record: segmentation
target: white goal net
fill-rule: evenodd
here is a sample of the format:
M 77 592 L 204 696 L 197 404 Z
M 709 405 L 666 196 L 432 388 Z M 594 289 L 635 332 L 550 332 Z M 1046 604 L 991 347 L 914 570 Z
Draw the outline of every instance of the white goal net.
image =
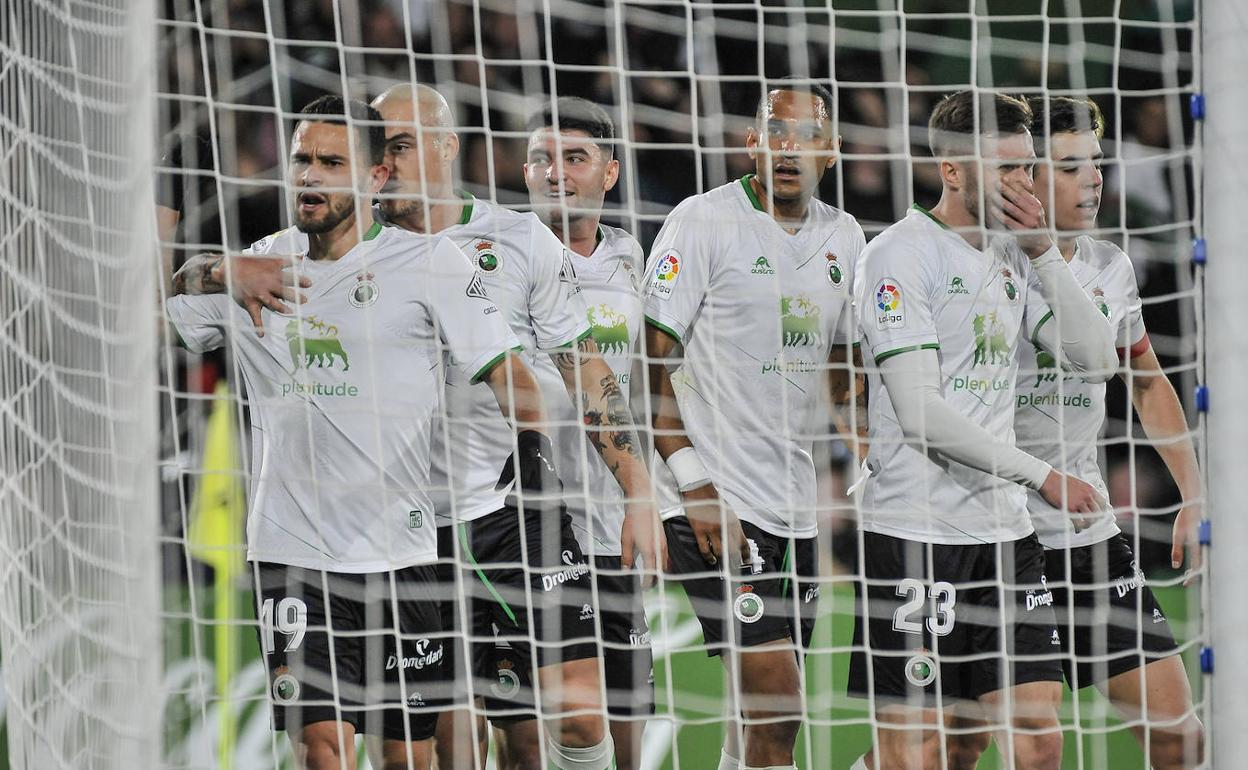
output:
M 0 43 L 0 470 L 0 632 L 9 760 L 12 765 L 267 768 L 296 766 L 287 736 L 272 729 L 272 706 L 289 696 L 264 662 L 274 639 L 304 639 L 306 617 L 255 597 L 243 534 L 255 468 L 251 381 L 231 347 L 196 355 L 160 331 L 174 272 L 201 253 L 237 252 L 293 224 L 290 135 L 304 106 L 326 93 L 369 102 L 398 83 L 430 86 L 449 103 L 446 129 L 458 135 L 454 193 L 522 212 L 534 210 L 526 180 L 532 118 L 556 97 L 579 96 L 602 106 L 613 120 L 620 178 L 604 199 L 602 222 L 633 234 L 647 255 L 670 211 L 683 201 L 755 172 L 747 144 L 766 85 L 789 76 L 827 87 L 839 152 L 816 195 L 857 218 L 869 242 L 918 204 L 930 210 L 941 197 L 941 172 L 928 147 L 928 118 L 941 97 L 964 89 L 1095 100 L 1105 117 L 1097 217 L 1088 232 L 1129 254 L 1148 342 L 1183 408 L 1183 424 L 1161 431 L 1127 358 L 1105 389 L 1105 424 L 1093 442 L 1114 518 L 1164 613 L 1191 688 L 1191 700 L 1170 724 L 1195 716 L 1209 729 L 1212 625 L 1206 570 L 1171 566 L 1172 524 L 1180 511 L 1205 507 L 1202 474 L 1175 480 L 1177 447 L 1191 445 L 1204 469 L 1205 342 L 1203 276 L 1201 6 L 1200 0 L 1017 2 L 1006 0 L 866 0 L 699 2 L 687 0 L 162 0 L 2 0 Z M 810 421 L 777 428 L 810 443 L 817 484 L 813 633 L 801 663 L 800 727 L 792 756 L 798 768 L 849 768 L 879 738 L 873 700 L 846 691 L 865 547 L 850 487 L 860 476 L 852 424 L 834 422 L 824 404 Z M 726 733 L 736 732 L 740 689 L 709 649 L 685 589 L 668 575 L 643 594 L 648 628 L 631 629 L 652 651 L 654 712 L 631 717 L 645 726 L 632 767 L 693 770 L 716 767 Z M 1063 768 L 1143 767 L 1162 723 L 1118 707 L 1093 688 L 1064 690 L 1060 711 Z M 290 344 L 294 369 L 335 365 L 334 334 Z M 489 238 L 463 248 L 483 271 L 510 258 Z M 452 557 L 470 583 L 481 572 L 464 540 Z M 591 310 L 593 336 L 602 350 L 615 314 Z M 646 363 L 636 332 L 618 341 L 625 362 Z M 508 767 L 493 735 L 479 758 L 481 767 Z M 1007 749 L 993 745 L 977 766 L 1008 767 Z M 799 334 L 806 318 L 786 296 L 781 311 Z M 363 406 L 359 420 L 377 424 L 394 416 Z M 1020 366 L 1019 377 L 1044 377 L 1033 360 Z M 1114 657 L 1102 650 L 1086 657 L 1093 670 Z M 1066 415 L 1061 384 L 1050 420 Z M 982 328 L 976 331 L 986 356 L 995 343 Z M 358 766 L 371 761 L 361 741 Z M 786 559 L 782 577 L 799 577 Z

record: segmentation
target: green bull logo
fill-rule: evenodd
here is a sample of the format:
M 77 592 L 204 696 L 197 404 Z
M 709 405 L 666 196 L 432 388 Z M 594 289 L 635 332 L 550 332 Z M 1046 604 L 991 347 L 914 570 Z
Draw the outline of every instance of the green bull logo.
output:
M 972 366 L 1008 364 L 1010 357 L 1010 348 L 1005 336 L 1005 329 L 999 321 L 996 311 L 986 315 L 976 314 L 973 320 L 973 328 L 975 336 L 975 345 Z
M 781 306 L 782 345 L 786 347 L 805 346 L 817 346 L 822 343 L 821 324 L 821 308 L 804 295 L 793 297 L 781 297 Z
M 604 355 L 620 356 L 628 354 L 630 349 L 629 331 L 626 316 L 616 311 L 604 303 L 589 308 L 587 314 L 591 329 L 591 335 L 599 350 Z
M 332 368 L 336 360 L 340 360 L 343 372 L 349 370 L 349 361 L 347 353 L 337 338 L 338 330 L 336 326 L 326 324 L 311 315 L 303 319 L 312 329 L 325 335 L 320 337 L 306 337 L 301 334 L 299 319 L 291 319 L 285 330 L 285 338 L 288 344 L 292 363 L 295 369 Z

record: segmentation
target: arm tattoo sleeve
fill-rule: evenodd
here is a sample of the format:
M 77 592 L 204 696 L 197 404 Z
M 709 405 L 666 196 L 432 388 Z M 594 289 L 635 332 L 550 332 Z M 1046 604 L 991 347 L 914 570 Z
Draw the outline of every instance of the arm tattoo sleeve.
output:
M 173 293 L 193 295 L 223 293 L 226 288 L 224 283 L 213 278 L 213 271 L 224 261 L 224 256 L 216 254 L 200 254 L 192 257 L 173 275 Z

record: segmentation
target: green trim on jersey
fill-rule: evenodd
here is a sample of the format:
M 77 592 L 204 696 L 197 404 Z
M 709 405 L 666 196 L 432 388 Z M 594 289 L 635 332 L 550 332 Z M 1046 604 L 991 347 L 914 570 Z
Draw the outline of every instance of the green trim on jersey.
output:
M 877 365 L 889 358 L 902 353 L 925 349 L 932 349 L 939 350 L 940 346 L 939 343 L 925 343 L 923 344 L 908 346 L 887 351 L 875 357 L 875 362 Z
M 492 597 L 497 602 L 514 625 L 518 625 L 515 613 L 506 601 L 499 593 L 478 564 L 468 542 L 468 522 L 459 524 L 459 534 L 461 547 L 474 571 Z
M 918 211 L 926 216 L 943 229 L 950 230 L 949 226 L 947 225 L 939 219 L 927 209 L 916 203 L 912 203 L 912 209 Z
M 592 334 L 592 327 L 576 337 L 576 338 L 554 348 L 554 350 L 559 350 L 571 347 L 578 344 Z
M 176 345 L 188 351 L 191 351 L 185 340 L 182 336 L 177 326 L 171 322 L 166 322 L 168 327 L 176 338 Z
M 509 352 L 523 352 L 523 347 L 517 346 L 500 353 L 484 365 L 470 380 L 471 384 L 479 383 L 483 377 L 493 368 L 501 362 Z
M 753 190 L 749 180 L 755 176 L 755 174 L 750 173 L 742 176 L 739 180 L 747 196 L 755 209 L 762 212 L 766 213 L 766 209 L 762 205 Z
M 646 323 L 656 328 L 665 333 L 678 343 L 683 345 L 683 341 L 680 336 L 675 331 L 658 321 L 647 315 L 644 318 Z
M 469 223 L 474 209 L 475 197 L 471 194 L 464 191 L 457 191 L 457 194 L 466 201 L 462 209 L 461 216 L 458 224 L 465 225 Z
M 375 221 L 371 227 L 367 230 L 362 238 L 362 241 L 370 241 L 377 237 L 382 232 L 383 226 L 380 222 Z
M 596 229 L 595 240 L 595 247 L 601 243 L 606 238 L 606 234 L 601 225 L 598 225 Z
M 1033 347 L 1040 348 L 1040 346 L 1037 341 L 1040 330 L 1045 323 L 1053 317 L 1053 311 L 1050 309 L 1037 324 L 1033 331 L 1030 340 Z

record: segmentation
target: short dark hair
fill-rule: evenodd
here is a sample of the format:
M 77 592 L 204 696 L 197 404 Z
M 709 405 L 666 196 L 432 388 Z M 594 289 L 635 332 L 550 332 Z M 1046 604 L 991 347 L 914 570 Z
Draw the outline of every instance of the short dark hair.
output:
M 817 81 L 810 78 L 796 75 L 786 75 L 780 79 L 768 81 L 760 98 L 756 110 L 756 120 L 761 118 L 767 103 L 768 95 L 773 91 L 788 91 L 807 94 L 817 97 L 823 104 L 830 120 L 834 114 L 834 98 L 830 90 Z
M 1029 132 L 1033 123 L 1032 112 L 1026 101 L 997 92 L 965 90 L 944 97 L 935 107 L 929 120 L 929 145 L 934 156 L 943 157 L 972 154 L 974 150 L 973 135 L 1010 135 Z
M 614 158 L 615 125 L 607 111 L 599 105 L 585 98 L 574 96 L 564 96 L 559 98 L 531 116 L 528 122 L 528 132 L 546 128 L 556 128 L 556 112 L 557 114 L 557 131 L 582 131 L 595 140 L 607 140 L 599 143 L 609 158 Z
M 385 130 L 382 117 L 376 109 L 361 101 L 353 99 L 345 99 L 336 95 L 323 95 L 308 103 L 299 113 L 301 121 L 329 123 L 347 125 L 348 114 L 353 122 L 357 137 L 371 165 L 378 165 L 384 162 L 385 152 Z
M 1035 148 L 1038 155 L 1044 155 L 1047 149 L 1046 135 L 1092 131 L 1098 139 L 1103 138 L 1105 127 L 1105 119 L 1098 105 L 1090 98 L 1080 99 L 1062 96 L 1033 96 L 1028 99 L 1028 104 L 1034 115 L 1034 125 Z

